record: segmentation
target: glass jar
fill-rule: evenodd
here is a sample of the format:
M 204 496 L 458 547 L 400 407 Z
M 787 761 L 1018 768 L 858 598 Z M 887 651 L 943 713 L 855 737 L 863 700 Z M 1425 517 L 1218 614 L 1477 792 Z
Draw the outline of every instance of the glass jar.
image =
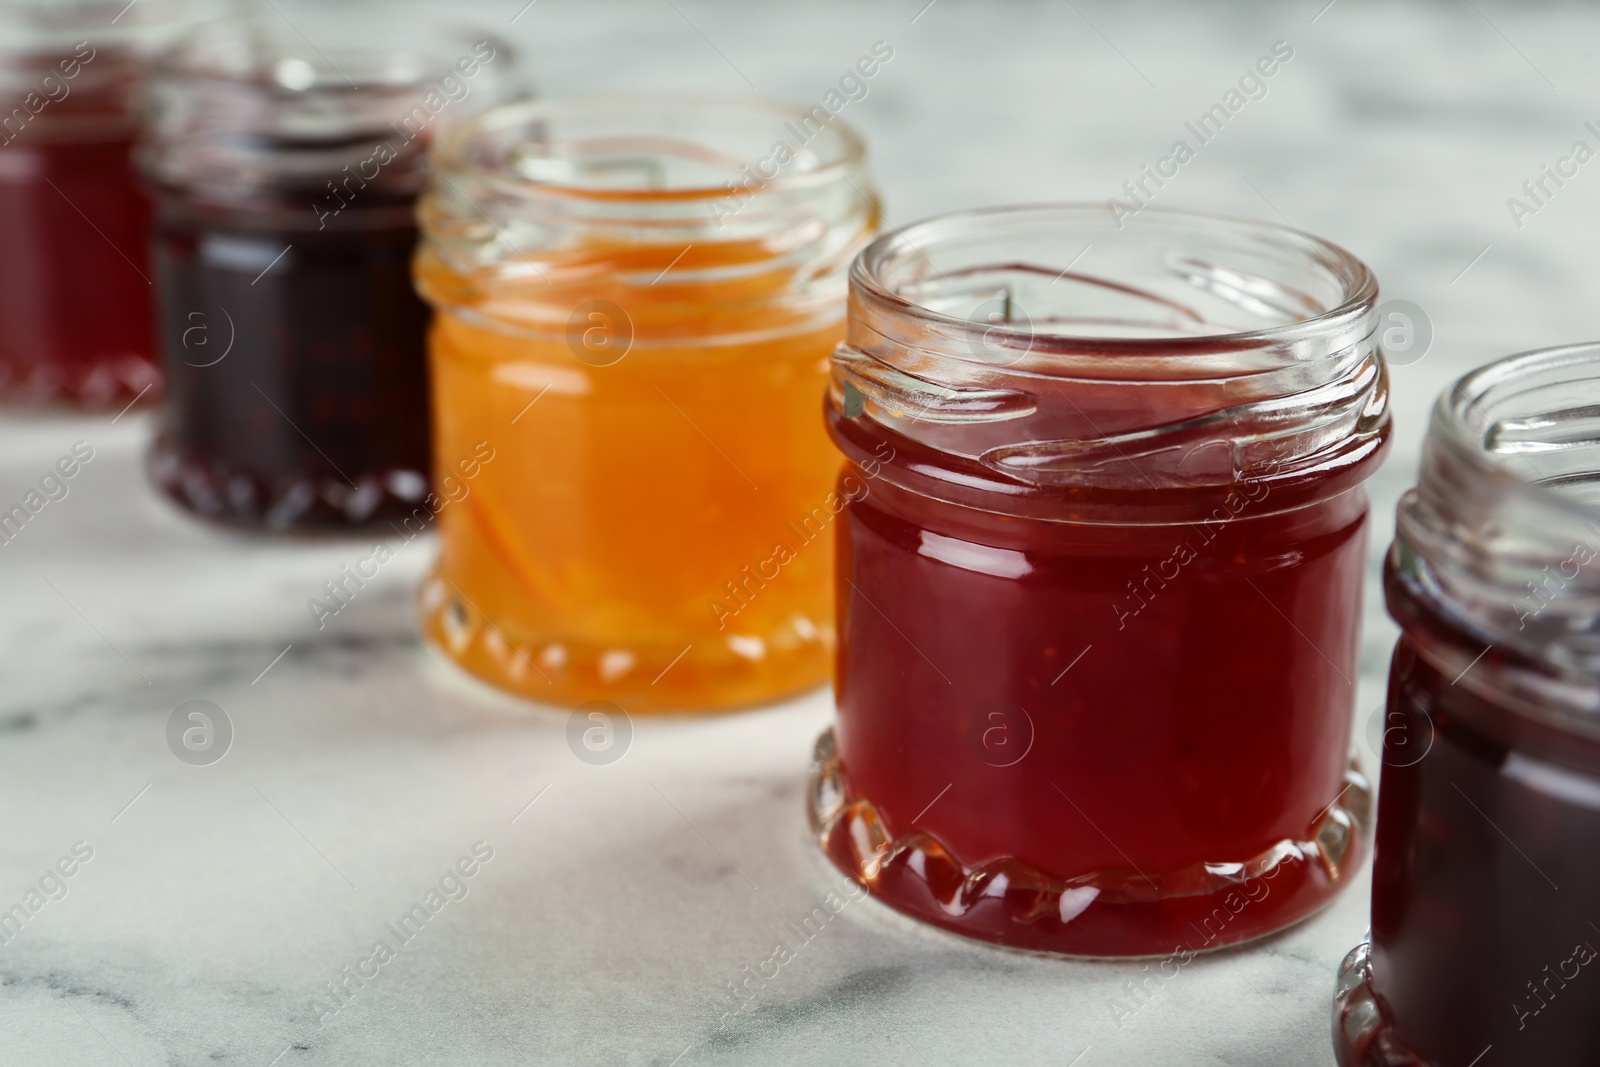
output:
M 363 526 L 431 515 L 425 306 L 410 287 L 410 262 L 416 243 L 415 200 L 425 178 L 427 148 L 445 126 L 507 95 L 516 74 L 506 44 L 487 34 L 456 30 L 413 12 L 402 18 L 357 8 L 348 12 L 221 22 L 202 27 L 162 56 L 153 72 L 141 165 L 157 201 L 156 271 L 161 337 L 170 397 L 149 464 L 154 482 L 176 502 L 208 518 L 242 526 L 271 529 Z
M 848 461 L 839 482 L 837 723 L 818 743 L 810 793 L 811 825 L 832 861 L 888 905 L 947 930 L 1015 947 L 1086 956 L 1191 955 L 1279 930 L 1329 902 L 1362 858 L 1368 791 L 1349 754 L 1368 502 L 1361 484 L 1381 460 L 1389 432 L 1385 368 L 1374 336 L 1376 283 L 1366 267 L 1338 247 L 1274 225 L 1152 208 L 1120 221 L 1101 204 L 992 209 L 939 218 L 879 238 L 853 266 L 848 342 L 835 353 L 827 423 Z
M 651 96 L 506 105 L 460 128 L 442 145 L 422 211 L 425 239 L 417 265 L 418 286 L 437 312 L 431 335 L 437 455 L 465 457 L 485 442 L 495 454 L 441 515 L 441 555 L 421 598 L 425 633 L 453 661 L 489 683 L 544 702 L 571 705 L 604 697 L 628 710 L 717 709 L 768 701 L 813 687 L 827 678 L 832 657 L 830 525 L 838 508 L 831 486 L 839 464 L 818 421 L 829 352 L 844 334 L 845 270 L 880 219 L 859 137 L 829 112 L 756 101 Z
M 1374 866 L 1370 941 L 1349 954 L 1341 971 L 1333 1020 L 1338 1059 L 1346 1067 L 1533 1064 L 1570 1067 L 1600 1063 L 1600 975 L 1588 973 L 1600 953 L 1600 631 L 1600 462 L 1595 416 L 1600 404 L 1600 344 L 1526 353 L 1493 363 L 1460 379 L 1433 410 L 1416 488 L 1403 497 L 1385 575 L 1388 607 L 1402 629 L 1391 666 Z
M 155 364 L 148 249 L 149 203 L 136 181 L 131 155 L 136 126 L 131 106 L 151 51 L 214 6 L 194 0 L 150 0 L 131 6 L 124 0 L 6 0 L 0 4 L 0 236 L 7 253 L 0 257 L 0 400 L 14 404 L 67 403 L 87 407 L 120 407 L 139 397 L 155 399 L 159 376 Z

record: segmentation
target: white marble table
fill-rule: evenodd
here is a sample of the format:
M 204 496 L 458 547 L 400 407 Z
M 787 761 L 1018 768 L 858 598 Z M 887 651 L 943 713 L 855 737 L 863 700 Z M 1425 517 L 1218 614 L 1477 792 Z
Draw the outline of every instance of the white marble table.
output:
M 1117 1007 L 1139 966 L 1063 962 L 996 951 L 914 928 L 871 901 L 851 904 L 734 1019 L 728 991 L 836 881 L 809 843 L 800 800 L 808 751 L 830 712 L 825 694 L 740 717 L 641 721 L 621 762 L 590 767 L 567 749 L 564 714 L 521 706 L 463 682 L 418 643 L 411 593 L 433 546 L 418 540 L 320 632 L 304 600 L 368 546 L 358 541 L 286 544 L 220 534 L 185 520 L 152 497 L 138 466 L 150 419 L 137 411 L 119 420 L 8 416 L 0 421 L 0 501 L 9 507 L 74 441 L 90 442 L 95 459 L 0 555 L 0 910 L 20 901 L 78 841 L 93 854 L 0 950 L 0 1063 L 23 1064 L 411 1064 L 1000 1063 L 1057 1065 L 1329 1065 L 1328 1004 L 1336 963 L 1365 929 L 1366 876 L 1323 916 L 1262 945 L 1195 961 L 1131 1017 Z M 1427 404 L 1448 379 L 1501 353 L 1600 336 L 1594 291 L 1600 212 L 1600 162 L 1590 163 L 1517 228 L 1505 201 L 1589 131 L 1600 12 L 1482 2 L 1475 7 L 1315 1 L 1240 7 L 927 1 L 779 5 L 653 0 L 601 7 L 555 0 L 482 5 L 522 45 L 546 93 L 666 86 L 818 100 L 855 58 L 883 39 L 895 56 L 845 114 L 869 135 L 893 222 L 986 203 L 1111 197 L 1280 39 L 1295 56 L 1159 195 L 1160 202 L 1283 219 L 1346 245 L 1374 265 L 1388 293 L 1426 308 L 1436 334 L 1426 359 L 1394 370 L 1397 451 L 1375 482 L 1374 564 L 1390 536 L 1394 499 L 1411 479 Z M 320 1022 L 309 1003 L 480 840 L 494 851 L 450 902 L 341 1009 Z M 228 757 L 208 767 L 180 763 L 165 740 L 170 713 L 190 699 L 223 707 L 236 731 Z M 1376 706 L 1393 629 L 1379 607 L 1371 582 L 1358 720 Z

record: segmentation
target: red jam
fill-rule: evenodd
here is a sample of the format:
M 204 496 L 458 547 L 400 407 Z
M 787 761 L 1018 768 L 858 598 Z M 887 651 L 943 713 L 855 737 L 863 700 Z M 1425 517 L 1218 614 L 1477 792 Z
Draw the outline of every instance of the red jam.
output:
M 106 47 L 85 46 L 53 63 L 38 57 L 22 65 L 50 88 L 55 100 L 33 93 L 37 114 L 20 107 L 0 134 L 0 232 L 7 250 L 0 263 L 0 397 L 9 402 L 34 403 L 63 400 L 89 406 L 122 405 L 142 393 L 151 400 L 159 377 L 155 367 L 151 275 L 148 259 L 150 207 L 136 180 L 132 160 L 133 124 L 126 110 L 133 64 Z M 128 70 L 127 78 L 114 76 L 113 68 Z
M 881 456 L 900 471 L 939 467 L 966 479 L 994 477 L 833 409 L 829 414 L 836 441 L 851 459 L 838 493 L 851 500 L 838 524 L 840 649 L 835 744 L 843 800 L 860 802 L 829 850 L 847 871 L 866 840 L 888 856 L 870 885 L 876 898 L 935 925 L 1005 945 L 1079 955 L 1152 955 L 1206 949 L 1253 939 L 1327 904 L 1364 849 L 1345 812 L 1361 813 L 1365 787 L 1347 773 L 1368 500 L 1356 483 L 1377 460 L 1378 446 L 1354 463 L 1289 484 L 1243 483 L 1209 507 L 1196 506 L 1193 523 L 1094 525 L 995 514 L 930 499 L 878 478 Z
M 818 741 L 810 799 L 811 824 L 825 853 L 884 903 L 938 928 L 1008 946 L 1084 957 L 1188 956 L 1273 933 L 1328 904 L 1365 857 L 1369 790 L 1349 756 L 1369 504 L 1362 484 L 1382 459 L 1390 429 L 1372 273 L 1338 247 L 1271 225 L 1152 208 L 1130 221 L 1099 205 L 1050 205 L 949 215 L 881 237 L 852 270 L 848 342 L 835 351 L 826 419 L 847 463 L 838 486 L 836 726 Z

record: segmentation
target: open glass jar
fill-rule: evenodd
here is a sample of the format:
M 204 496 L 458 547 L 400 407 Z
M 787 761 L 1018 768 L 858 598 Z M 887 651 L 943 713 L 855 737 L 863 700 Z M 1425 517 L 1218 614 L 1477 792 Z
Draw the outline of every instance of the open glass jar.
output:
M 830 526 L 838 461 L 816 416 L 827 382 L 827 355 L 844 334 L 845 269 L 879 222 L 860 138 L 827 112 L 756 101 L 653 97 L 507 105 L 455 131 L 437 154 L 437 176 L 423 202 L 424 244 L 418 258 L 418 286 L 437 311 L 431 336 L 437 452 L 442 462 L 487 446 L 494 456 L 441 515 L 441 555 L 422 597 L 425 632 L 456 663 L 494 685 L 553 704 L 609 699 L 628 710 L 724 708 L 770 700 L 815 686 L 828 676 L 832 654 Z
M 159 379 L 155 361 L 148 247 L 149 201 L 137 184 L 132 157 L 136 123 L 132 105 L 153 50 L 219 5 L 197 0 L 149 0 L 132 6 L 124 0 L 3 0 L 0 4 L 0 239 L 6 251 L 0 258 L 0 399 L 9 404 L 67 403 L 88 407 L 120 407 L 139 397 L 154 400 Z
M 1368 503 L 1361 484 L 1380 460 L 1389 434 L 1385 370 L 1374 334 L 1377 286 L 1367 267 L 1337 247 L 1278 226 L 1152 208 L 1120 221 L 1100 204 L 994 209 L 934 219 L 879 238 L 853 266 L 848 342 L 835 353 L 827 422 L 848 461 L 839 484 L 837 725 L 819 740 L 810 796 L 811 824 L 832 861 L 896 909 L 958 933 L 1023 948 L 1090 956 L 1189 955 L 1274 931 L 1326 904 L 1362 858 L 1368 787 L 1351 762 L 1349 742 Z
M 1467 375 L 1440 399 L 1428 430 L 1417 487 L 1403 498 L 1385 574 L 1388 607 L 1403 631 L 1392 660 L 1374 864 L 1371 939 L 1350 954 L 1341 971 L 1334 1016 L 1335 1048 L 1344 1067 L 1441 1067 L 1458 1064 L 1576 1067 L 1600 1062 L 1600 919 L 1600 446 L 1600 344 L 1515 355 Z
M 503 41 L 408 10 L 403 17 L 367 6 L 328 12 L 297 11 L 292 21 L 277 13 L 204 25 L 161 56 L 152 73 L 141 165 L 157 201 L 156 280 L 169 401 L 149 462 L 153 480 L 179 504 L 219 522 L 273 530 L 354 527 L 432 516 L 425 337 L 428 311 L 411 286 L 411 260 L 416 242 L 415 201 L 425 178 L 428 148 L 443 127 L 505 97 L 515 85 L 514 60 Z

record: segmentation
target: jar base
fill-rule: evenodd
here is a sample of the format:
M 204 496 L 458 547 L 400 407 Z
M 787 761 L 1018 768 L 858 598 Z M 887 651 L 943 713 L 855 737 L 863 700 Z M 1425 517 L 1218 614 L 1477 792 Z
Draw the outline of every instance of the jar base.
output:
M 1332 1033 L 1338 1067 L 1433 1067 L 1433 1063 L 1411 1050 L 1396 1034 L 1385 1003 L 1372 986 L 1370 959 L 1371 943 L 1368 939 L 1347 954 L 1340 968 L 1333 1006 Z
M 497 689 L 545 704 L 571 708 L 597 698 L 613 701 L 627 712 L 725 712 L 773 703 L 803 694 L 825 683 L 831 675 L 833 652 L 832 629 L 818 627 L 810 640 L 746 638 L 748 655 L 687 635 L 674 644 L 601 644 L 556 633 L 533 633 L 514 620 L 489 618 L 437 568 L 422 584 L 419 606 L 423 636 L 459 668 Z
M 357 531 L 417 518 L 432 522 L 432 513 L 423 504 L 431 485 L 426 471 L 404 468 L 360 472 L 352 483 L 339 478 L 304 474 L 269 480 L 248 472 L 232 469 L 188 452 L 164 432 L 151 444 L 146 465 L 151 482 L 178 506 L 205 519 L 236 528 L 264 531 Z
M 1137 871 L 1104 870 L 1062 879 L 1012 857 L 968 867 L 931 834 L 919 831 L 891 840 L 871 800 L 847 797 L 830 726 L 816 743 L 808 791 L 808 817 L 819 846 L 833 864 L 895 910 L 956 934 L 1009 947 L 1074 958 L 1114 959 L 1180 957 L 1180 963 L 1198 954 L 1255 940 L 1296 924 L 1330 903 L 1364 860 L 1367 846 L 1364 818 L 1371 786 L 1353 765 L 1341 798 L 1324 813 L 1305 840 L 1283 840 L 1245 861 L 1207 863 L 1149 878 Z
M 162 375 L 151 360 L 131 354 L 70 364 L 43 362 L 30 365 L 15 364 L 0 356 L 0 403 L 8 407 L 61 407 L 88 410 L 113 410 L 138 400 L 148 403 L 161 399 Z

